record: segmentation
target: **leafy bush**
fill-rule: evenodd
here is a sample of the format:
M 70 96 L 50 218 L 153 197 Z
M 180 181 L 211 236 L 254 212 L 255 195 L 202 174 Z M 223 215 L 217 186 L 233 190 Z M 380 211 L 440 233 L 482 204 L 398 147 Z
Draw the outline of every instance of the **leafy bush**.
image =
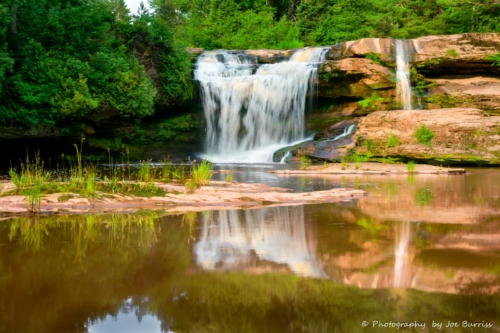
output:
M 417 142 L 417 143 L 421 143 L 430 146 L 431 144 L 431 140 L 433 139 L 434 135 L 431 130 L 424 125 L 422 125 L 416 130 L 415 134 L 415 138 Z

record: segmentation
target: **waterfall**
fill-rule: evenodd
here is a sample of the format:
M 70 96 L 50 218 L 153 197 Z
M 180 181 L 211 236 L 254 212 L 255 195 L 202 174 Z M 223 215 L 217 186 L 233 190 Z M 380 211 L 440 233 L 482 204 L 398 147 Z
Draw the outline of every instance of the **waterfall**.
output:
M 408 284 L 409 272 L 407 272 L 408 268 L 409 244 L 411 236 L 410 233 L 410 222 L 401 222 L 400 227 L 400 234 L 396 244 L 395 253 L 394 277 L 393 282 L 393 287 L 397 288 L 402 287 Z
M 312 231 L 305 223 L 304 218 L 303 207 L 280 207 L 241 211 L 234 210 L 230 211 L 220 210 L 204 216 L 202 230 L 199 241 L 193 246 L 197 265 L 207 270 L 220 269 L 242 269 L 257 270 L 259 265 L 256 263 L 256 259 L 279 265 L 286 265 L 291 271 L 300 276 L 321 277 L 325 275 L 322 269 L 320 261 L 316 259 L 316 240 Z M 274 267 L 279 271 L 279 266 Z
M 307 92 L 316 81 L 318 67 L 325 59 L 328 48 L 305 48 L 295 52 L 288 61 L 260 66 L 253 75 L 256 65 L 256 58 L 223 51 L 204 52 L 198 59 L 193 77 L 200 82 L 202 101 L 207 125 L 206 134 L 206 152 L 205 157 L 213 162 L 265 162 L 273 162 L 273 153 L 279 149 L 304 139 L 304 116 Z
M 400 99 L 402 106 L 404 110 L 412 110 L 411 97 L 410 70 L 409 62 L 411 61 L 411 54 L 409 48 L 408 42 L 401 40 L 396 40 L 396 57 L 397 67 L 396 71 L 397 83 L 397 93 Z

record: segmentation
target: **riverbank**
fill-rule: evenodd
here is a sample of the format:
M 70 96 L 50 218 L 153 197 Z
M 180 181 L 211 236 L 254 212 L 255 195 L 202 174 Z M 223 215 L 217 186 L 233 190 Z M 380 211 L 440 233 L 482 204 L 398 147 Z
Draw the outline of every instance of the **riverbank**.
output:
M 466 169 L 460 168 L 452 168 L 435 166 L 423 164 L 415 164 L 411 166 L 404 164 L 395 164 L 369 163 L 336 163 L 317 166 L 310 166 L 302 170 L 282 170 L 272 171 L 269 173 L 280 174 L 305 174 L 310 175 L 333 174 L 415 174 L 464 174 Z
M 367 193 L 361 190 L 342 188 L 303 193 L 291 193 L 287 189 L 272 187 L 264 184 L 211 181 L 209 186 L 202 186 L 189 192 L 183 184 L 154 182 L 155 187 L 165 191 L 165 196 L 156 196 L 148 198 L 114 193 L 98 193 L 98 197 L 90 198 L 74 193 L 63 193 L 43 194 L 40 203 L 40 214 L 74 214 L 116 212 L 131 212 L 144 209 L 160 209 L 171 212 L 185 212 L 224 209 L 241 209 L 268 206 L 295 205 L 344 201 L 362 197 Z M 0 214 L 28 214 L 24 196 L 16 195 L 8 195 L 9 191 L 14 190 L 15 186 L 10 182 L 2 182 L 0 193 L 5 196 L 0 197 Z

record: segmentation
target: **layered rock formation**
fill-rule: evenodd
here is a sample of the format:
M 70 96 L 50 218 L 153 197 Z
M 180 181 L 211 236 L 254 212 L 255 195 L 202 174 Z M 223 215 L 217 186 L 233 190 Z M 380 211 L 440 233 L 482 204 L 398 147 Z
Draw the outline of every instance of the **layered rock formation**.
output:
M 480 109 L 450 108 L 451 109 L 376 111 L 361 120 L 356 134 L 358 146 L 358 153 L 370 153 L 376 156 L 395 157 L 418 160 L 433 161 L 437 163 L 448 164 L 458 163 L 465 164 L 469 163 L 500 164 L 500 117 L 490 117 Z M 419 142 L 417 131 L 423 126 L 428 130 L 432 137 L 428 142 Z M 388 143 L 392 137 L 393 144 Z

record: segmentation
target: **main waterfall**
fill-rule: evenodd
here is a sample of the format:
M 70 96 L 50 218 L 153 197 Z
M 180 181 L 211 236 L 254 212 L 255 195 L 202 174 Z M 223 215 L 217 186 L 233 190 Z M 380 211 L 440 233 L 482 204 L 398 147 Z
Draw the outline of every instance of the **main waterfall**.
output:
M 283 147 L 304 140 L 304 114 L 308 90 L 312 90 L 317 79 L 318 67 L 325 59 L 328 48 L 305 48 L 295 52 L 288 61 L 275 64 L 262 65 L 253 73 L 257 65 L 257 59 L 251 56 L 223 51 L 204 52 L 198 59 L 193 77 L 200 82 L 203 106 L 207 124 L 206 135 L 206 158 L 214 162 L 244 162 L 248 163 L 263 162 L 273 162 L 272 157 L 274 152 Z
M 409 62 L 411 61 L 411 54 L 408 49 L 409 49 L 408 43 L 402 40 L 396 40 L 396 60 L 397 66 L 396 70 L 397 82 L 397 87 L 398 95 L 400 99 L 402 106 L 404 110 L 412 110 L 411 95 L 410 70 Z

